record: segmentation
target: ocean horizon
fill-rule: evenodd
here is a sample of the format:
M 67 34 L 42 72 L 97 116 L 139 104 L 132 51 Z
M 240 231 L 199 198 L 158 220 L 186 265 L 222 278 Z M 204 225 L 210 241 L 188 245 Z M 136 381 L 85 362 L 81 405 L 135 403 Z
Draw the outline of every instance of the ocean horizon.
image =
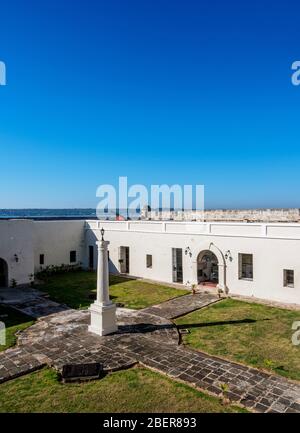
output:
M 53 209 L 41 208 L 25 208 L 23 209 L 0 209 L 0 219 L 23 219 L 21 218 L 30 219 L 55 219 L 62 218 L 69 219 L 73 218 L 80 219 L 97 219 L 97 213 L 95 208 L 57 208 Z M 103 212 L 103 219 L 105 219 L 116 216 L 114 211 L 108 210 L 107 212 Z M 128 215 L 126 210 L 121 210 L 117 209 L 117 214 L 125 217 L 130 216 L 130 210 Z

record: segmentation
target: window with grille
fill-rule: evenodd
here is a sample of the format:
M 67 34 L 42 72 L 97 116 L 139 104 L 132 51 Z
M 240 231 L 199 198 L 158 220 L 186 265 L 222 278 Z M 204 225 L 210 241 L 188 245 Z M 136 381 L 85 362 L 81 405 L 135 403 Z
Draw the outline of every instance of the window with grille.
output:
M 172 266 L 173 282 L 180 283 L 184 282 L 183 281 L 183 266 L 182 253 L 182 249 L 180 248 L 172 248 Z
M 253 280 L 253 255 L 251 254 L 244 254 L 240 253 L 239 256 L 239 279 L 242 279 Z
M 284 286 L 287 287 L 294 287 L 294 270 L 286 270 L 285 268 L 284 273 Z

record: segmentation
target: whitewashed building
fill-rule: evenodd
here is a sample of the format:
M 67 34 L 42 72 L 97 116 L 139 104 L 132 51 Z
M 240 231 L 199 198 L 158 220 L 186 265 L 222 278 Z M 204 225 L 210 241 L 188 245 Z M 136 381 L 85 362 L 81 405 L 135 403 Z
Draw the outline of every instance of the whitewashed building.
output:
M 32 280 L 34 273 L 40 270 L 47 265 L 76 264 L 83 262 L 85 251 L 85 233 L 84 229 L 85 225 L 85 221 L 43 221 L 23 220 L 19 219 L 15 220 L 0 220 L 0 286 L 10 286 L 13 282 L 18 285 L 27 284 Z
M 9 220 L 0 222 L 0 286 L 10 285 L 13 279 L 18 284 L 26 284 L 31 280 L 34 273 L 46 266 L 66 264 L 80 264 L 86 268 L 94 268 L 97 262 L 95 242 L 101 238 L 100 229 L 105 228 L 105 239 L 110 241 L 109 250 L 110 271 L 163 282 L 187 285 L 198 284 L 205 285 L 212 290 L 218 289 L 230 294 L 249 296 L 275 301 L 300 304 L 300 223 L 294 223 L 185 222 L 169 221 L 75 221 L 52 221 Z

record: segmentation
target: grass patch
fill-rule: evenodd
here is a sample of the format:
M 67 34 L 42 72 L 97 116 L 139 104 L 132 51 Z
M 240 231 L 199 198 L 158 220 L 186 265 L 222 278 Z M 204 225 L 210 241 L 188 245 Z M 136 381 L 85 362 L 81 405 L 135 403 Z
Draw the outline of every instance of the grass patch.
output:
M 144 412 L 148 413 L 159 412 L 240 412 L 245 410 L 232 406 L 223 406 L 217 398 L 206 395 L 183 384 L 177 383 L 159 374 L 146 369 L 137 367 L 129 370 L 112 373 L 101 380 L 77 384 L 63 384 L 58 381 L 56 373 L 52 370 L 46 369 L 38 371 L 0 385 L 0 412 L 115 412 Z
M 225 357 L 239 362 L 268 370 L 292 379 L 300 380 L 300 348 L 292 345 L 291 339 L 292 335 L 291 327 L 293 322 L 300 319 L 300 312 L 230 299 L 226 299 L 204 309 L 196 311 L 176 320 L 177 326 L 190 329 L 190 334 L 183 335 L 183 342 L 192 347 L 214 355 Z
M 0 305 L 0 321 L 4 322 L 6 329 L 6 345 L 0 345 L 0 351 L 6 350 L 6 349 L 15 345 L 17 337 L 15 335 L 17 331 L 21 331 L 32 325 L 34 322 L 27 316 L 11 308 L 6 306 Z
M 110 296 L 113 302 L 118 303 L 122 303 L 125 307 L 135 309 L 141 309 L 164 301 L 179 296 L 189 293 L 187 290 L 182 290 L 163 285 L 146 282 L 142 280 L 137 280 L 110 275 Z M 87 308 L 93 301 L 89 295 L 96 295 L 96 273 L 88 271 L 77 271 L 59 274 L 47 277 L 44 281 L 38 288 L 43 291 L 47 292 L 50 296 L 50 298 L 60 303 L 64 303 L 73 308 Z

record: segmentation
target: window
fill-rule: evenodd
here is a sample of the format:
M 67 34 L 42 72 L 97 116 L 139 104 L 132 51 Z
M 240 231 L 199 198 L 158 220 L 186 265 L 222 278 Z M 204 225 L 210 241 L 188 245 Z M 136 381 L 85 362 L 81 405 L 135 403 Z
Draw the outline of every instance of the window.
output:
M 294 270 L 284 270 L 284 287 L 294 287 Z
M 120 271 L 121 273 L 125 273 L 129 274 L 129 247 L 123 246 L 122 245 L 119 249 L 119 255 Z
M 95 246 L 91 245 L 89 247 L 89 268 L 92 269 L 94 268 L 94 247 Z
M 253 255 L 251 254 L 241 254 L 240 252 L 239 257 L 239 279 L 243 279 L 252 280 L 253 278 Z
M 182 249 L 178 248 L 172 248 L 172 270 L 173 282 L 180 283 L 184 282 L 183 281 L 183 273 L 182 254 Z
M 148 268 L 152 268 L 152 255 L 147 254 L 146 257 L 146 267 Z
M 44 265 L 44 254 L 40 254 L 39 261 L 40 265 Z
M 70 251 L 70 263 L 75 263 L 77 259 L 76 256 L 76 251 Z

